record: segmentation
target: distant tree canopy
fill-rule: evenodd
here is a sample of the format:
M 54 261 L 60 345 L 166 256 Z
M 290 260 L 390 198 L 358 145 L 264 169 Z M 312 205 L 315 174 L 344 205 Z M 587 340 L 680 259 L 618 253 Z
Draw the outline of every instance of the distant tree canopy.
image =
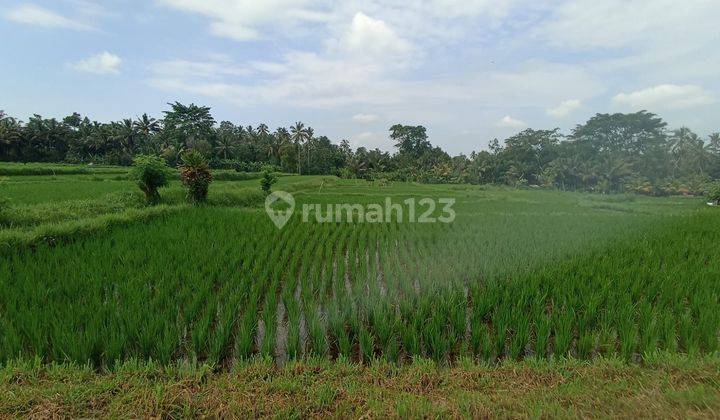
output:
M 354 150 L 345 139 L 337 145 L 325 136 L 316 136 L 314 130 L 301 122 L 272 130 L 263 123 L 256 127 L 239 125 L 228 121 L 216 122 L 209 107 L 174 102 L 159 120 L 144 114 L 137 118 L 101 124 L 75 113 L 60 120 L 34 115 L 25 123 L 0 112 L 0 161 L 91 163 L 130 165 L 136 155 L 160 155 L 172 166 L 178 166 L 185 151 L 195 150 L 208 160 L 212 167 L 259 172 L 265 165 L 272 165 L 283 171 L 304 174 L 334 174 L 347 177 L 441 183 L 487 183 L 504 184 L 516 187 L 528 185 L 600 192 L 636 192 L 646 194 L 699 194 L 706 191 L 710 182 L 720 178 L 720 134 L 715 133 L 705 140 L 687 128 L 668 130 L 667 125 L 659 116 L 646 111 L 624 114 L 597 114 L 564 136 L 558 129 L 542 130 L 526 129 L 502 141 L 493 138 L 488 149 L 452 157 L 431 143 L 425 127 L 397 124 L 390 127 L 389 136 L 396 149 L 395 153 L 361 147 Z
M 425 127 L 421 126 L 408 126 L 397 124 L 390 127 L 390 138 L 395 141 L 395 146 L 398 150 L 400 157 L 407 157 L 411 159 L 417 159 L 421 157 L 426 153 L 431 150 L 432 146 L 427 136 Z

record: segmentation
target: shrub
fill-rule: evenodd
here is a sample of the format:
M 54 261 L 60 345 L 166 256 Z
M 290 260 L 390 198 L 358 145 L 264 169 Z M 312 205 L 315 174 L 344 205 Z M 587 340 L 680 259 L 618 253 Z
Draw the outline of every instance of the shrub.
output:
M 271 171 L 271 168 L 265 168 L 263 171 L 262 177 L 260 181 L 261 189 L 267 194 L 271 193 L 271 188 L 277 181 L 277 177 L 274 172 Z
M 36 165 L 28 164 L 26 165 L 11 165 L 3 167 L 0 167 L 0 176 L 44 176 L 65 175 L 88 174 L 91 172 L 86 168 L 74 167 L 65 167 L 57 165 L 42 166 Z
M 338 170 L 337 175 L 339 178 L 346 179 L 350 179 L 354 178 L 354 175 L 350 169 L 343 167 Z
M 276 165 L 270 165 L 266 163 L 260 162 L 254 162 L 232 161 L 232 168 L 237 172 L 260 172 L 266 168 L 270 167 L 272 171 L 276 172 L 280 172 L 281 168 Z M 223 164 L 223 169 L 231 169 L 229 168 L 225 168 L 225 166 L 230 166 L 227 164 Z M 230 162 L 229 160 L 224 162 Z
M 715 182 L 709 186 L 707 196 L 710 201 L 717 205 L 720 205 L 720 181 Z
M 181 180 L 183 184 L 188 188 L 188 192 L 187 196 L 189 201 L 195 203 L 200 203 L 206 201 L 210 184 L 213 178 L 207 161 L 201 153 L 196 150 L 191 150 L 182 154 Z
M 213 180 L 218 181 L 243 181 L 257 179 L 261 178 L 262 174 L 258 172 L 254 173 L 248 172 L 235 172 L 223 171 L 217 172 L 217 171 L 213 173 Z
M 145 195 L 147 202 L 151 204 L 157 203 L 160 197 L 158 189 L 168 185 L 168 180 L 170 176 L 170 169 L 168 168 L 164 159 L 158 156 L 152 155 L 137 155 L 133 162 L 134 166 L 131 172 L 131 177 L 138 182 L 139 187 Z

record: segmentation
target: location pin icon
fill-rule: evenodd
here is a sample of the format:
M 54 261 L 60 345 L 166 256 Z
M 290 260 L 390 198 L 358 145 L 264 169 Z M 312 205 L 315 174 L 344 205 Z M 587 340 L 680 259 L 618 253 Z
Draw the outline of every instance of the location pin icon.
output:
M 278 229 L 282 229 L 294 212 L 295 204 L 294 197 L 289 193 L 282 191 L 275 191 L 267 196 L 265 202 L 265 208 L 266 212 Z M 290 205 L 288 209 L 283 211 L 275 210 L 272 207 L 274 203 L 279 200 L 281 200 Z

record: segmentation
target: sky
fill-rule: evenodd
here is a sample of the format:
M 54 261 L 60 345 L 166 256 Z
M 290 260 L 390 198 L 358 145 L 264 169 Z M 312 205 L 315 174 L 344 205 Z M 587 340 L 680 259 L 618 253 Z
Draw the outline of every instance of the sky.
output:
M 672 128 L 687 126 L 704 136 L 720 129 L 720 2 L 716 0 L 351 0 L 71 0 L 35 1 L 0 0 L 0 109 L 24 120 L 34 113 L 57 118 L 77 112 L 103 122 L 145 114 L 160 117 L 171 101 L 210 106 L 215 119 L 254 126 L 264 122 L 273 128 L 301 121 L 335 141 L 347 139 L 355 146 L 393 150 L 387 128 L 396 123 L 425 125 L 432 142 L 454 155 L 484 149 L 493 138 L 503 139 L 525 128 L 570 130 L 596 113 L 647 110 L 661 115 Z

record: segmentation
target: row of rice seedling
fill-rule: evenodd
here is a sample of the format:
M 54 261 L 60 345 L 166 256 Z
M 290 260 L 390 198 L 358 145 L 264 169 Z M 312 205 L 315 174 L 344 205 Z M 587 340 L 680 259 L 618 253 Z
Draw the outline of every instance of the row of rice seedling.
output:
M 690 217 L 675 217 L 676 208 L 638 214 L 580 210 L 572 200 L 555 202 L 551 213 L 543 200 L 525 200 L 521 211 L 500 196 L 481 201 L 478 196 L 458 196 L 458 218 L 454 224 L 368 223 L 302 223 L 297 214 L 283 230 L 277 230 L 261 211 L 199 207 L 58 247 L 42 246 L 9 254 L 0 267 L 0 361 L 38 355 L 49 361 L 71 360 L 102 365 L 133 357 L 157 360 L 197 359 L 220 365 L 259 355 L 281 359 L 317 356 L 368 360 L 379 357 L 402 363 L 418 355 L 448 362 L 464 356 L 487 360 L 556 355 L 589 358 L 599 354 L 618 354 L 631 359 L 659 348 L 685 352 L 716 351 L 720 320 L 717 242 L 720 230 L 715 215 L 704 211 Z M 299 201 L 337 202 L 339 189 L 298 195 Z M 357 196 L 360 203 L 380 202 L 383 196 Z M 393 190 L 400 202 L 410 190 Z
M 100 363 L 134 356 L 167 362 L 182 357 L 217 360 L 225 355 L 226 345 L 235 338 L 228 336 L 243 308 L 256 302 L 264 296 L 265 277 L 252 278 L 254 253 L 263 247 L 270 232 L 268 225 L 248 223 L 249 218 L 257 219 L 256 213 L 237 211 L 229 214 L 225 221 L 239 223 L 233 229 L 217 225 L 208 212 L 193 211 L 179 216 L 169 216 L 145 226 L 138 225 L 60 247 L 42 246 L 32 252 L 23 252 L 8 256 L 2 267 L 1 315 L 3 326 L 1 352 L 3 359 L 41 355 L 49 359 Z M 207 242 L 207 230 L 215 230 L 215 240 Z M 256 314 L 249 310 L 247 320 L 254 320 Z
M 629 357 L 665 346 L 656 336 L 682 336 L 671 321 L 685 319 L 686 328 L 696 329 L 700 318 L 708 325 L 705 344 L 687 346 L 683 351 L 711 351 L 716 347 L 711 338 L 717 333 L 717 292 L 708 284 L 705 289 L 705 310 L 698 310 L 695 318 L 648 302 L 657 292 L 645 284 L 635 284 L 612 299 L 603 293 L 618 290 L 609 277 L 622 276 L 626 279 L 635 279 L 638 270 L 645 270 L 643 260 L 626 259 L 620 264 L 630 272 L 618 272 L 615 265 L 607 267 L 594 265 L 596 255 L 607 253 L 608 241 L 598 241 L 563 265 L 568 271 L 551 270 L 544 275 L 541 263 L 573 253 L 560 247 L 543 252 L 548 243 L 531 242 L 533 254 L 525 249 L 481 263 L 483 252 L 467 253 L 467 249 L 486 251 L 499 246 L 499 242 L 487 243 L 488 238 L 466 224 L 456 230 L 447 226 L 424 227 L 407 236 L 396 236 L 388 237 L 383 234 L 400 228 L 396 225 L 342 226 L 355 232 L 349 246 L 336 250 L 350 274 L 352 289 L 350 304 L 329 303 L 329 326 L 341 355 L 351 351 L 360 359 L 380 355 L 396 360 L 400 346 L 405 356 L 422 355 L 442 359 L 463 355 L 473 355 L 488 359 L 507 357 L 519 358 L 528 354 L 590 357 L 602 353 L 617 353 Z M 630 230 L 633 224 L 663 223 L 651 234 L 656 237 L 676 220 L 664 216 L 620 219 L 615 215 L 592 214 L 583 216 L 584 220 L 573 219 L 560 233 L 541 230 L 536 237 L 526 235 L 534 226 L 528 225 L 518 232 L 530 240 L 570 234 L 571 251 L 590 239 L 608 239 L 607 231 Z M 621 252 L 610 253 L 610 260 L 617 263 L 631 245 L 654 252 L 647 244 L 620 243 Z M 384 271 L 388 289 L 384 294 L 373 280 L 380 271 Z M 367 257 L 377 248 L 382 250 L 383 268 Z M 696 269 L 679 272 L 681 278 L 694 277 Z M 585 279 L 579 280 L 577 266 L 589 271 Z M 665 295 L 668 300 L 679 302 L 676 290 Z M 659 318 L 665 319 L 666 331 L 658 332 Z M 514 233 L 507 224 L 496 230 Z M 605 229 L 596 228 L 599 220 Z M 387 246 L 394 241 L 390 254 Z

